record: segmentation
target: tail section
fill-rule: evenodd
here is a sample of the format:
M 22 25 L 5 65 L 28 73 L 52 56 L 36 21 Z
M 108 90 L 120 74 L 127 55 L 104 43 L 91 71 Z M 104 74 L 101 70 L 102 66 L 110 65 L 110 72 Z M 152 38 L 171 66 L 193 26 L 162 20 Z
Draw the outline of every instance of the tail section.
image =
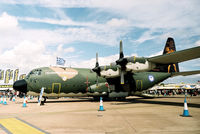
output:
M 164 54 L 168 54 L 172 52 L 176 51 L 175 43 L 173 38 L 169 37 L 167 40 L 163 53 Z
M 178 63 L 172 63 L 170 64 L 157 64 L 157 68 L 159 71 L 160 72 L 169 72 L 167 73 L 175 72 L 179 72 L 179 67 Z M 163 55 L 169 54 L 176 51 L 175 43 L 173 38 L 169 37 L 167 40 L 166 44 L 163 51 Z
M 183 50 L 177 51 L 176 52 L 175 44 L 173 38 L 168 38 L 163 52 L 163 55 L 160 55 L 148 58 L 147 60 L 152 63 L 156 65 L 156 67 L 151 71 L 160 72 L 166 72 L 171 73 L 177 75 L 185 75 L 194 74 L 194 72 L 190 73 L 192 72 L 181 73 L 177 73 L 179 72 L 179 68 L 178 63 L 194 59 L 200 58 L 200 46 L 195 47 Z M 196 73 L 198 74 L 198 72 L 195 72 Z

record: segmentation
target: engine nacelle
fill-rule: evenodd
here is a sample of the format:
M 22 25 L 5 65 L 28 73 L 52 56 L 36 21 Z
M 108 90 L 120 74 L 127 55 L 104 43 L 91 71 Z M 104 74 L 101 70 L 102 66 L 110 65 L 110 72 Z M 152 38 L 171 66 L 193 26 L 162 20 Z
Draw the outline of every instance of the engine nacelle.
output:
M 139 72 L 149 71 L 155 68 L 156 66 L 154 63 L 150 62 L 145 58 L 134 58 L 134 60 L 130 62 L 129 61 L 126 65 L 126 71 L 130 71 L 134 73 Z
M 109 69 L 107 70 L 102 70 L 100 73 L 101 76 L 105 78 L 112 78 L 120 76 L 119 75 L 119 70 L 113 71 L 115 70 Z
M 92 85 L 89 87 L 88 88 L 88 92 L 91 93 L 96 93 L 94 92 L 100 93 L 104 93 L 104 94 L 109 92 L 109 86 L 107 82 L 103 83 L 99 83 L 98 86 L 96 84 Z
M 107 66 L 101 67 L 100 76 L 104 77 L 105 78 L 112 78 L 120 76 L 119 75 L 119 67 L 118 69 L 117 65 L 113 65 L 115 66 Z
M 139 72 L 143 72 L 153 70 L 156 66 L 157 65 L 153 63 L 148 61 L 147 58 L 142 57 L 138 57 L 132 56 L 134 57 L 130 57 L 126 58 L 128 62 L 125 66 L 126 70 L 124 71 L 129 72 L 135 73 Z M 104 77 L 105 78 L 112 78 L 119 77 L 120 75 L 119 66 L 115 64 L 111 63 L 111 65 L 109 66 L 101 66 L 100 68 L 101 72 L 100 70 L 100 76 Z

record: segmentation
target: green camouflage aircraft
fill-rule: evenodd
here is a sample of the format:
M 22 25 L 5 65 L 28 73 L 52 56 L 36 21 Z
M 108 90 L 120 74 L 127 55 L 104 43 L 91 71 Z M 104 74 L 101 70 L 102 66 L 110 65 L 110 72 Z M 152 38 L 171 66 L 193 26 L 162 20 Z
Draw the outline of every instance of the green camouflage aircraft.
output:
M 32 70 L 23 80 L 19 80 L 14 83 L 13 88 L 18 91 L 28 94 L 28 95 L 39 96 L 42 87 L 44 87 L 44 91 L 43 98 L 54 97 L 76 97 L 91 96 L 95 98 L 102 96 L 105 98 L 115 98 L 119 99 L 134 95 L 143 96 L 148 96 L 142 93 L 143 91 L 148 89 L 170 77 L 181 75 L 186 76 L 188 75 L 199 74 L 200 70 L 194 71 L 183 72 L 179 72 L 179 68 L 178 63 L 193 59 L 200 57 L 200 46 L 196 47 L 179 51 L 176 51 L 175 44 L 173 38 L 169 37 L 167 40 L 163 53 L 163 55 L 147 58 L 143 57 L 124 57 L 122 46 L 122 41 L 120 41 L 120 52 L 119 59 L 115 62 L 108 66 L 99 66 L 98 59 L 98 53 L 96 56 L 96 64 L 95 68 L 91 69 L 79 68 L 57 67 L 43 67 Z

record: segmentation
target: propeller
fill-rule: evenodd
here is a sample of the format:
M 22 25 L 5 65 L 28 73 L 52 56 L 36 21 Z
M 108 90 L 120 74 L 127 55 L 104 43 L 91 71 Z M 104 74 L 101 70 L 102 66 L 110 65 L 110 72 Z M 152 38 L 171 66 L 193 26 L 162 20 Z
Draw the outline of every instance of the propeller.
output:
M 95 68 L 91 69 L 95 72 L 96 72 L 96 86 L 98 86 L 98 78 L 100 75 L 100 71 L 101 71 L 98 61 L 98 53 L 96 53 L 96 63 Z
M 126 58 L 124 58 L 123 49 L 122 41 L 120 41 L 120 51 L 119 58 L 115 63 L 111 63 L 111 66 L 115 66 L 117 65 L 119 67 L 120 81 L 121 84 L 124 84 L 124 76 L 126 72 L 126 64 L 128 63 L 128 59 Z M 100 75 L 101 77 L 100 71 L 101 73 L 101 67 L 99 66 L 98 59 L 98 53 L 96 53 L 96 63 L 95 68 L 91 69 L 95 72 L 96 72 L 96 84 L 98 87 L 98 79 Z
M 124 84 L 124 76 L 126 68 L 126 65 L 128 62 L 127 58 L 124 58 L 123 49 L 122 41 L 120 41 L 120 51 L 119 58 L 116 62 L 117 66 L 118 64 L 119 66 L 120 80 L 121 84 Z

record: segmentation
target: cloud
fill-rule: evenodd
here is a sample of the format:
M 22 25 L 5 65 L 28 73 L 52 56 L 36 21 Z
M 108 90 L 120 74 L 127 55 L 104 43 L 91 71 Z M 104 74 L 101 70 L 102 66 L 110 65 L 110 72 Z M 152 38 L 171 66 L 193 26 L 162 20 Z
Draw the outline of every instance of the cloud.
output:
M 69 63 L 67 66 L 86 68 L 93 68 L 95 67 L 96 59 L 97 58 L 91 58 L 91 59 L 78 62 L 76 61 L 72 61 L 69 66 Z M 119 54 L 114 54 L 116 55 L 112 55 L 104 57 L 98 57 L 98 61 L 100 66 L 102 66 L 109 65 L 119 59 Z M 138 55 L 136 54 L 133 54 L 129 55 L 125 55 L 125 57 L 136 56 Z
M 66 7 L 70 8 L 75 7 L 93 7 L 94 3 L 93 1 L 89 0 L 66 0 L 68 1 L 64 0 L 58 0 L 54 1 L 50 0 L 25 0 L 27 1 L 19 0 L 2 0 L 1 3 L 12 4 L 17 4 L 32 5 L 37 5 L 45 7 Z
M 200 46 L 200 40 L 196 41 L 195 45 L 198 46 Z
M 19 68 L 27 73 L 32 69 L 38 67 L 44 66 L 55 65 L 55 56 L 62 56 L 64 59 L 66 54 L 75 52 L 75 47 L 67 47 L 66 43 L 67 44 L 71 44 L 69 43 L 76 41 L 93 42 L 105 44 L 109 44 L 114 45 L 119 43 L 115 38 L 120 36 L 120 33 L 116 33 L 106 28 L 108 26 L 100 25 L 96 28 L 90 25 L 92 27 L 71 28 L 67 28 L 51 30 L 45 29 L 24 29 L 18 26 L 18 19 L 24 20 L 23 18 L 14 17 L 4 12 L 0 17 L 2 27 L 4 26 L 7 20 L 12 21 L 4 30 L 0 29 L 0 36 L 2 37 L 0 41 L 2 45 L 1 46 L 0 61 L 1 59 L 1 68 L 11 67 L 14 68 Z M 44 19 L 28 18 L 28 21 L 43 22 L 54 24 L 68 25 L 69 24 L 86 25 L 82 23 L 79 24 L 75 22 L 71 21 L 67 22 L 68 21 L 60 21 L 49 19 Z M 69 63 L 77 67 L 93 67 L 92 60 L 86 61 L 76 61 Z M 102 58 L 100 56 L 100 61 L 102 65 L 109 64 L 113 61 L 113 56 Z M 52 45 L 56 46 L 55 51 L 49 50 L 48 47 L 52 46 Z M 66 58 L 78 58 L 72 54 Z M 120 20 L 118 21 L 122 24 Z M 24 18 L 26 20 L 27 18 Z
M 97 58 L 91 58 L 91 59 L 78 62 L 79 61 L 73 61 L 70 63 L 68 64 L 71 64 L 66 66 L 69 66 L 75 67 L 88 68 L 93 68 L 95 67 L 96 59 Z M 105 57 L 98 57 L 98 61 L 100 66 L 111 65 L 109 64 L 115 61 L 119 58 L 119 56 L 117 53 L 116 55 L 112 55 Z
M 143 33 L 139 38 L 140 39 L 135 40 L 136 43 L 140 43 L 139 44 L 144 42 L 148 40 L 152 40 L 156 38 L 158 35 L 155 36 L 154 34 L 154 36 L 152 35 L 153 31 L 149 31 L 151 30 L 148 31 Z
M 5 12 L 4 11 L 0 17 L 0 30 L 6 30 L 11 29 L 17 27 L 18 23 L 18 22 L 15 17 L 9 15 Z
M 55 10 L 55 14 L 61 19 L 47 18 L 43 16 L 40 18 L 35 18 L 31 16 L 25 17 L 22 16 L 18 17 L 12 16 L 5 12 L 0 15 L 0 36 L 1 38 L 0 43 L 2 44 L 0 49 L 1 63 L 6 64 L 11 62 L 16 66 L 27 68 L 32 68 L 36 66 L 46 66 L 55 64 L 55 56 L 59 55 L 63 56 L 66 53 L 71 53 L 69 57 L 73 57 L 77 56 L 72 54 L 77 50 L 73 47 L 67 46 L 74 42 L 85 42 L 96 43 L 106 45 L 118 45 L 119 40 L 124 37 L 131 35 L 131 37 L 126 37 L 129 39 L 139 44 L 149 40 L 157 43 L 157 41 L 165 40 L 169 36 L 177 37 L 181 40 L 195 36 L 199 36 L 200 26 L 199 27 L 200 17 L 199 19 L 200 10 L 193 10 L 198 8 L 198 2 L 191 0 L 192 1 L 183 0 L 181 3 L 168 0 L 163 0 L 161 3 L 155 0 L 145 1 L 137 1 L 127 0 L 125 3 L 124 0 L 116 0 L 114 3 L 113 0 L 105 0 L 107 1 L 97 0 L 94 1 L 90 0 L 58 0 L 54 1 L 50 0 L 46 0 L 42 1 L 38 0 L 28 0 L 24 1 L 12 0 L 2 0 L 0 3 L 16 4 L 23 5 L 35 5 L 32 7 L 47 7 L 52 10 Z M 77 8 L 81 7 L 92 8 L 94 12 L 90 12 L 87 16 L 94 16 L 93 20 L 81 21 L 74 20 L 65 14 L 68 14 L 63 10 L 59 10 L 60 6 L 62 9 L 68 7 Z M 20 25 L 21 21 L 25 22 L 31 22 L 39 24 L 42 23 L 53 25 L 57 27 L 53 29 L 44 28 L 32 29 L 31 26 L 25 29 Z M 70 65 L 77 67 L 95 67 L 95 58 L 84 61 L 79 61 L 79 58 L 71 61 Z M 106 57 L 100 57 L 99 59 L 100 65 L 108 65 L 112 62 L 118 59 L 118 54 Z M 147 29 L 147 31 L 143 32 L 138 37 L 132 36 L 134 29 Z M 56 52 L 48 51 L 51 46 L 54 46 Z M 104 16 L 108 16 L 109 19 L 105 19 L 98 16 L 100 14 Z M 151 56 L 163 53 L 161 51 Z M 195 45 L 200 46 L 199 40 Z M 58 28 L 57 25 L 63 26 Z M 30 45 L 35 46 L 35 48 L 31 47 Z M 10 62 L 6 62 L 6 58 Z M 160 34 L 154 34 L 158 32 Z M 184 49 L 184 46 L 180 47 Z M 17 53 L 21 53 L 18 56 Z M 33 49 L 33 54 L 31 49 Z M 136 36 L 137 32 L 135 32 Z
M 150 57 L 159 56 L 157 55 L 162 55 L 163 51 L 164 50 L 162 50 L 158 52 L 149 56 Z
M 99 43 L 100 42 L 105 45 L 115 45 L 118 41 L 121 36 L 125 35 L 125 34 L 130 31 L 127 30 L 130 25 L 128 21 L 124 19 L 121 19 L 113 18 L 102 24 L 98 23 L 94 22 L 96 21 L 90 22 L 79 22 L 73 21 L 67 16 L 59 10 L 56 10 L 56 12 L 60 12 L 58 13 L 63 15 L 61 16 L 65 19 L 59 19 L 61 20 L 45 18 L 44 19 L 27 17 L 18 17 L 19 20 L 26 21 L 42 23 L 46 23 L 51 24 L 65 26 L 72 26 L 68 28 L 61 28 L 54 30 L 54 33 L 59 33 L 57 34 L 65 35 L 67 38 L 63 41 L 68 40 L 69 42 L 78 41 L 82 41 Z M 77 27 L 71 27 L 73 26 L 79 26 Z
M 198 24 L 199 26 L 198 21 L 200 19 L 194 16 L 197 16 L 200 12 L 199 10 L 192 11 L 199 8 L 198 7 L 199 2 L 194 0 L 189 1 L 185 0 L 182 0 L 182 2 L 176 2 L 168 0 L 163 0 L 161 3 L 156 0 L 143 1 L 139 1 L 127 0 L 125 3 L 124 0 L 115 0 L 115 3 L 111 0 L 102 1 L 100 0 L 67 0 L 69 1 L 63 0 L 59 0 L 55 1 L 49 0 L 42 1 L 38 0 L 31 1 L 31 0 L 22 1 L 14 0 L 5 0 L 1 3 L 17 4 L 34 5 L 53 8 L 54 7 L 63 8 L 78 8 L 82 7 L 87 8 L 96 8 L 101 11 L 105 11 L 112 14 L 116 14 L 123 17 L 123 18 L 127 18 L 132 21 L 132 25 L 140 27 L 161 28 L 175 28 L 196 27 Z
M 12 49 L 6 51 L 0 54 L 1 68 L 10 68 L 10 66 L 16 68 L 20 68 L 20 70 L 22 70 L 27 73 L 28 72 L 32 69 L 38 67 L 43 66 L 47 66 L 51 65 L 55 63 L 55 56 L 51 55 L 46 53 L 46 49 L 44 44 L 42 43 L 44 42 L 31 42 L 27 40 L 24 41 L 18 44 Z
M 61 45 L 58 45 L 56 52 L 53 54 L 56 56 L 60 56 L 61 57 L 65 55 L 66 54 L 75 52 L 75 48 L 71 47 L 65 48 L 63 48 L 63 44 L 59 44 Z
M 62 14 L 62 18 L 60 20 L 49 18 L 42 18 L 22 17 L 18 17 L 19 20 L 31 22 L 46 23 L 55 25 L 68 26 L 82 26 L 85 28 L 70 28 L 65 30 L 65 34 L 68 35 L 67 31 L 71 32 L 75 32 L 75 38 L 72 38 L 69 36 L 68 40 L 63 37 L 64 33 L 60 33 L 60 31 L 53 31 L 60 37 L 54 36 L 55 37 L 60 38 L 62 44 L 62 41 L 67 41 L 72 42 L 76 40 L 81 41 L 87 41 L 96 43 L 101 42 L 106 45 L 111 45 L 115 44 L 124 36 L 125 36 L 131 32 L 130 29 L 135 27 L 140 28 L 147 28 L 150 30 L 141 35 L 143 36 L 136 39 L 132 39 L 139 43 L 142 43 L 148 40 L 152 40 L 164 34 L 169 33 L 177 36 L 185 32 L 185 35 L 182 35 L 182 38 L 191 36 L 195 35 L 199 35 L 199 17 L 195 17 L 200 13 L 198 10 L 193 13 L 193 9 L 197 9 L 197 2 L 184 0 L 181 3 L 177 2 L 172 2 L 168 0 L 163 0 L 162 2 L 158 2 L 155 0 L 151 0 L 147 2 L 139 1 L 135 1 L 129 0 L 125 2 L 122 0 L 116 0 L 113 4 L 112 0 L 103 1 L 99 0 L 95 1 L 87 0 L 83 2 L 83 0 L 77 0 L 63 1 L 65 0 L 51 1 L 47 0 L 43 1 L 35 0 L 37 1 L 25 1 L 9 0 L 7 1 L 3 1 L 3 3 L 23 4 L 28 5 L 34 5 L 46 7 L 53 9 L 53 7 L 63 7 L 67 8 L 71 7 L 77 8 L 82 7 L 91 8 L 89 7 L 95 8 L 95 13 L 91 12 L 90 15 L 96 16 L 97 12 L 102 13 L 107 13 L 114 16 L 118 15 L 119 18 L 112 18 L 101 24 L 95 21 L 93 22 L 79 22 L 74 21 L 69 17 L 61 10 L 55 9 L 56 13 Z M 158 35 L 154 35 L 152 34 L 157 31 L 162 31 L 162 33 Z M 187 30 L 187 32 L 184 31 Z
M 0 17 L 0 36 L 1 38 L 0 42 L 4 45 L 1 45 L 0 51 L 4 51 L 12 48 L 17 44 L 26 40 L 33 42 L 41 41 L 43 42 L 45 46 L 55 45 L 62 44 L 67 44 L 71 42 L 77 41 L 94 42 L 98 43 L 101 42 L 105 44 L 113 44 L 114 41 L 115 43 L 115 38 L 109 39 L 111 35 L 104 36 L 104 31 L 102 34 L 100 33 L 102 32 L 97 30 L 99 29 L 87 28 L 67 28 L 51 30 L 47 29 L 22 29 L 18 24 L 18 20 L 17 18 L 7 14 L 5 11 Z M 101 34 L 100 37 L 96 35 L 99 34 Z
M 19 20 L 24 21 L 30 22 L 45 23 L 58 25 L 65 26 L 91 26 L 95 25 L 92 23 L 82 22 L 78 22 L 72 21 L 69 17 L 68 18 L 65 14 L 64 19 L 59 20 L 57 19 L 45 18 L 41 19 L 41 18 L 25 17 L 17 17 Z
M 122 27 L 120 26 L 124 27 L 129 26 L 129 22 L 127 20 L 123 19 L 112 18 L 112 19 L 107 22 L 106 24 L 109 26 L 118 27 Z
M 93 1 L 91 0 L 68 0 L 70 1 L 60 0 L 54 1 L 48 0 L 44 0 L 46 1 L 27 1 L 23 3 L 26 4 L 31 4 L 43 6 L 48 7 L 68 7 L 66 8 L 72 7 L 70 8 L 76 7 L 97 8 L 110 12 L 114 12 L 120 16 L 125 16 L 125 18 L 128 18 L 132 20 L 133 24 L 142 27 L 161 28 L 165 27 L 166 28 L 175 28 L 192 27 L 198 25 L 198 23 L 197 19 L 193 18 L 194 17 L 199 14 L 199 11 L 197 10 L 193 13 L 193 9 L 198 9 L 198 2 L 193 0 L 194 1 L 190 1 L 184 0 L 181 3 L 168 0 L 164 0 L 161 2 L 156 1 L 158 0 L 143 1 L 139 1 L 127 0 L 125 3 L 124 0 L 115 0 L 115 2 L 111 1 L 113 0 L 108 0 L 104 1 L 98 0 Z M 188 19 L 188 18 L 192 18 L 193 19 Z M 195 20 L 197 21 L 192 21 Z
M 6 29 L 6 32 L 1 30 L 0 31 L 0 35 L 2 38 L 1 43 L 6 45 L 0 48 L 3 50 L 6 48 L 11 48 L 16 45 L 16 44 L 25 40 L 34 41 L 32 42 L 39 41 L 43 41 L 45 46 L 46 45 L 53 45 L 64 44 L 68 44 L 75 41 L 82 41 L 87 42 L 100 43 L 106 45 L 116 45 L 119 40 L 119 38 L 127 33 L 127 31 L 122 28 L 114 27 L 110 28 L 111 24 L 113 26 L 122 25 L 126 23 L 126 21 L 125 20 L 121 20 L 113 19 L 106 24 L 98 24 L 94 22 L 87 23 L 83 22 L 75 22 L 71 20 L 66 16 L 67 20 L 46 19 L 21 17 L 14 17 L 5 13 L 2 14 L 3 17 L 0 17 L 0 20 L 6 18 L 4 17 L 6 14 L 7 18 L 12 18 L 12 23 L 13 21 L 15 25 L 8 25 L 9 28 Z M 76 27 L 58 28 L 53 30 L 51 29 L 25 29 L 21 28 L 18 24 L 18 19 L 20 20 L 38 22 L 42 22 L 50 24 L 61 25 L 68 25 L 85 26 L 83 27 Z
M 75 41 L 95 42 L 99 43 L 100 42 L 104 44 L 109 44 L 114 45 L 119 43 L 115 38 L 120 36 L 120 33 L 109 31 L 112 29 L 108 29 L 108 25 L 112 25 L 114 26 L 118 25 L 122 25 L 127 22 L 123 20 L 112 19 L 106 26 L 100 24 L 97 28 L 93 26 L 97 24 L 89 25 L 92 27 L 86 28 L 88 27 L 74 28 L 68 28 L 51 30 L 45 29 L 22 29 L 18 24 L 18 19 L 38 22 L 42 22 L 54 24 L 68 25 L 69 24 L 86 25 L 82 23 L 79 24 L 75 22 L 71 21 L 67 22 L 68 21 L 60 21 L 49 19 L 25 18 L 14 17 L 10 15 L 5 12 L 1 15 L 0 20 L 12 20 L 13 24 L 7 25 L 7 27 L 4 31 L 0 30 L 0 36 L 2 37 L 1 42 L 2 46 L 1 47 L 2 51 L 0 55 L 1 64 L 1 68 L 11 67 L 14 68 L 19 68 L 27 73 L 32 69 L 38 67 L 44 66 L 55 65 L 55 56 L 61 56 L 64 58 L 65 54 L 76 52 L 74 47 L 67 47 L 63 44 L 68 44 Z M 72 65 L 75 67 L 93 67 L 95 64 L 95 58 L 90 60 L 84 61 L 72 61 L 72 63 L 66 63 Z M 99 57 L 99 61 L 101 65 L 108 65 L 117 59 L 119 55 L 114 55 L 107 57 Z M 51 45 L 58 46 L 54 51 L 46 49 Z M 69 58 L 78 58 L 72 54 Z

